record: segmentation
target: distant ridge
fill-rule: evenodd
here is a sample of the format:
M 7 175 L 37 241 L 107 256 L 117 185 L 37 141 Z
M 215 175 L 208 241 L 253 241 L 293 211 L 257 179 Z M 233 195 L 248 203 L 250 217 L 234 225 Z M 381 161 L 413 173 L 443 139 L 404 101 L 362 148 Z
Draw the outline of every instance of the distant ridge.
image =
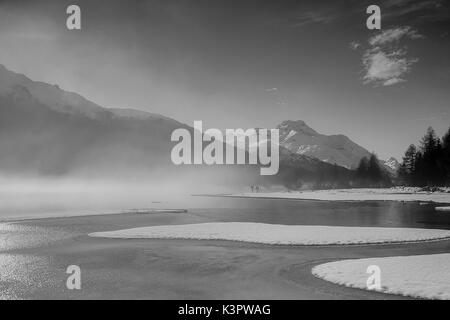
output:
M 0 151 L 0 172 L 27 174 L 63 175 L 78 172 L 86 172 L 90 175 L 111 176 L 133 172 L 140 177 L 143 172 L 151 171 L 163 176 L 184 170 L 197 170 L 198 168 L 186 166 L 174 166 L 170 159 L 171 150 L 175 143 L 171 141 L 171 133 L 178 128 L 194 129 L 176 120 L 161 115 L 128 108 L 104 108 L 76 93 L 63 90 L 58 86 L 32 80 L 25 76 L 8 70 L 4 66 L 0 66 Z M 280 126 L 280 173 L 271 180 L 275 183 L 298 185 L 299 181 L 325 179 L 333 175 L 345 178 L 351 177 L 351 172 L 344 167 L 349 168 L 368 152 L 343 135 L 329 136 L 322 135 L 301 121 L 284 121 Z M 256 180 L 254 167 L 228 166 L 212 166 L 208 170 L 227 172 L 225 180 L 231 180 L 229 172 L 241 172 L 237 175 L 244 180 L 247 173 Z
M 358 165 L 362 157 L 370 157 L 370 152 L 350 139 L 346 136 L 341 134 L 335 135 L 325 135 L 319 133 L 307 125 L 304 121 L 300 120 L 295 121 L 285 120 L 277 127 L 280 131 L 280 145 L 294 153 L 315 158 L 331 164 L 335 164 L 350 169 L 355 169 Z M 379 161 L 385 166 L 386 170 L 392 171 L 396 170 L 395 165 L 396 159 L 391 157 L 388 165 L 383 161 Z
M 82 171 L 90 174 L 110 176 L 133 171 L 138 174 L 158 167 L 171 165 L 170 153 L 172 146 L 170 135 L 177 128 L 192 128 L 173 119 L 156 114 L 130 109 L 111 109 L 102 107 L 78 94 L 60 89 L 59 86 L 32 80 L 25 76 L 8 70 L 4 66 L 0 66 L 0 172 L 19 174 L 29 174 L 62 175 Z
M 0 95 L 5 95 L 11 92 L 12 89 L 20 87 L 26 88 L 29 93 L 40 103 L 55 111 L 68 114 L 77 115 L 82 115 L 94 119 L 104 119 L 105 117 L 128 118 L 147 120 L 152 118 L 157 119 L 163 119 L 167 121 L 176 121 L 161 115 L 144 111 L 127 108 L 108 108 L 102 107 L 78 94 L 70 91 L 63 90 L 57 85 L 53 85 L 43 82 L 30 80 L 27 76 L 8 70 L 5 66 L 0 64 Z

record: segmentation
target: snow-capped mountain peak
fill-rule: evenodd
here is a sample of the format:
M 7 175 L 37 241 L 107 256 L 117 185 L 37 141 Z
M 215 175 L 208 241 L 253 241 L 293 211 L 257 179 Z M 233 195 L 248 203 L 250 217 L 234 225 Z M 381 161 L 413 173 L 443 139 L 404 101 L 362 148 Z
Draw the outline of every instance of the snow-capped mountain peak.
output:
M 283 133 L 285 134 L 287 131 L 287 135 L 285 135 L 284 139 L 288 139 L 294 135 L 298 133 L 307 134 L 305 135 L 315 136 L 319 134 L 313 129 L 307 125 L 304 121 L 300 120 L 294 121 L 290 120 L 286 120 L 281 123 L 278 127 L 279 131 L 280 129 L 280 134 Z
M 388 158 L 390 159 L 384 161 L 384 165 L 390 168 L 395 172 L 397 171 L 400 165 L 400 164 L 396 158 L 392 157 Z
M 280 131 L 280 145 L 294 153 L 316 158 L 332 164 L 336 164 L 348 168 L 356 168 L 361 158 L 370 156 L 370 152 L 352 141 L 344 135 L 327 135 L 321 134 L 310 127 L 302 120 L 294 121 L 288 120 L 283 122 L 277 127 Z

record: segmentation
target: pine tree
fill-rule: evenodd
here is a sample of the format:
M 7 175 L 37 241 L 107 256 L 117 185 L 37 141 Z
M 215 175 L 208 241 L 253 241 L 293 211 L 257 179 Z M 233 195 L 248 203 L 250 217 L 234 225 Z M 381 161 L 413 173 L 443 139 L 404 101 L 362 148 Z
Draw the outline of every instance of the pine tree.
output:
M 449 128 L 442 138 L 442 162 L 445 178 L 445 179 L 444 183 L 448 186 L 450 186 L 450 128 Z
M 356 177 L 358 181 L 358 183 L 363 184 L 365 183 L 365 180 L 367 180 L 368 176 L 369 161 L 367 157 L 364 156 L 360 161 L 358 167 L 356 171 Z
M 411 144 L 408 148 L 405 153 L 405 157 L 403 159 L 406 169 L 408 173 L 409 174 L 413 174 L 415 170 L 415 161 L 417 150 L 415 146 L 416 145 Z
M 431 126 L 429 127 L 428 127 L 427 131 L 424 137 L 422 138 L 421 143 L 421 147 L 424 157 L 431 155 L 434 151 L 436 147 L 438 139 L 434 130 Z
M 414 173 L 412 177 L 413 185 L 416 186 L 423 186 L 426 184 L 426 180 L 424 175 L 423 164 L 423 155 L 421 151 L 416 152 L 415 162 L 415 166 L 414 164 L 415 169 Z
M 390 178 L 384 174 L 380 166 L 379 161 L 376 155 L 372 153 L 369 159 L 367 157 L 363 157 L 360 161 L 357 169 L 356 170 L 356 181 L 359 186 L 370 187 L 368 186 L 378 187 L 384 185 L 391 185 Z
M 368 176 L 372 183 L 377 183 L 381 182 L 383 175 L 382 177 L 382 172 L 379 163 L 379 161 L 375 153 L 372 153 L 369 160 L 368 171 Z
M 398 174 L 401 180 L 406 183 L 411 185 L 412 183 L 413 185 L 413 178 L 415 174 L 416 157 L 417 151 L 415 145 L 411 144 L 406 151 L 401 165 L 399 169 Z
M 442 146 L 444 150 L 446 150 L 450 151 L 450 127 L 444 136 L 443 135 L 442 142 Z
M 405 163 L 404 164 L 404 160 L 400 165 L 397 171 L 397 175 L 402 183 L 409 184 L 410 184 L 409 181 L 411 179 L 411 175 L 408 174 Z
M 440 150 L 440 140 L 436 136 L 434 129 L 431 127 L 429 127 L 425 135 L 422 139 L 421 143 L 422 157 L 421 166 L 423 183 L 430 186 L 441 184 L 442 178 L 442 173 L 438 161 Z

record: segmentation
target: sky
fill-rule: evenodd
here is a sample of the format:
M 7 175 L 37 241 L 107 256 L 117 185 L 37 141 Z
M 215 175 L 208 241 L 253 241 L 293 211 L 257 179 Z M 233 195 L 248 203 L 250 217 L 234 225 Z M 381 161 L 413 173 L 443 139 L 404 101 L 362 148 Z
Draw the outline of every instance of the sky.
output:
M 344 134 L 370 151 L 374 151 L 383 159 L 394 156 L 400 159 L 409 144 L 418 142 L 428 126 L 433 126 L 440 136 L 450 127 L 450 4 L 444 0 L 387 0 L 383 1 L 347 0 L 313 1 L 289 0 L 132 0 L 48 1 L 0 0 L 0 63 L 9 69 L 26 75 L 32 79 L 59 85 L 63 89 L 76 92 L 105 107 L 135 108 L 168 116 L 192 126 L 194 120 L 203 120 L 204 127 L 227 128 L 275 127 L 284 120 L 303 120 L 316 131 L 326 134 Z M 366 26 L 366 7 L 375 3 L 381 7 L 381 30 L 369 30 Z M 66 25 L 66 9 L 72 3 L 81 7 L 81 30 L 67 30 Z

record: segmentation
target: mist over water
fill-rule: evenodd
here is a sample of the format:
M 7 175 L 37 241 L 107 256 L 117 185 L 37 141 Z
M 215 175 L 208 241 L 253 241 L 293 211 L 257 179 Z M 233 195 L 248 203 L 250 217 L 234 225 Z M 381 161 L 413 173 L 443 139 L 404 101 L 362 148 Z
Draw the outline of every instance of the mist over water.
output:
M 132 209 L 172 209 L 200 207 L 204 206 L 205 199 L 190 196 L 196 193 L 230 192 L 234 188 L 218 183 L 212 183 L 205 175 L 201 178 L 186 175 L 178 179 L 173 178 L 164 180 L 153 178 L 121 180 L 106 179 L 70 178 L 45 178 L 41 177 L 27 178 L 21 178 L 0 176 L 0 220 L 19 219 L 33 217 L 46 217 L 114 213 L 118 213 Z

